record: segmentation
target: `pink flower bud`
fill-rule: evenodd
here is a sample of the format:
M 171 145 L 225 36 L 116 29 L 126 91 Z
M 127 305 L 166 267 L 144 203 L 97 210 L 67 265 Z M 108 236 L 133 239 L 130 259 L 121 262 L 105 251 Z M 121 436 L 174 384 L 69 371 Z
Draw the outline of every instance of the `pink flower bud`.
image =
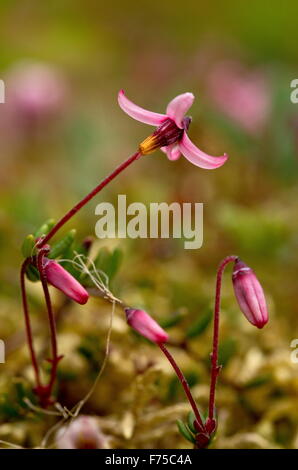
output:
M 268 312 L 264 293 L 262 287 L 252 269 L 239 259 L 237 259 L 235 263 L 232 277 L 233 281 L 235 295 L 237 299 L 240 308 L 250 323 L 259 328 L 262 328 L 268 321 Z
M 80 304 L 84 304 L 88 301 L 89 295 L 85 289 L 70 273 L 63 268 L 60 264 L 53 260 L 46 259 L 45 261 L 44 268 L 47 279 L 49 283 L 64 293 L 68 297 Z
M 151 341 L 157 343 L 165 343 L 168 339 L 168 335 L 158 324 L 153 318 L 144 311 L 136 309 L 126 308 L 125 311 L 128 324 L 135 330 L 140 334 Z
M 107 440 L 101 432 L 95 419 L 91 417 L 82 415 L 70 423 L 69 425 L 62 428 L 58 431 L 56 439 L 58 449 L 100 449 L 107 448 Z

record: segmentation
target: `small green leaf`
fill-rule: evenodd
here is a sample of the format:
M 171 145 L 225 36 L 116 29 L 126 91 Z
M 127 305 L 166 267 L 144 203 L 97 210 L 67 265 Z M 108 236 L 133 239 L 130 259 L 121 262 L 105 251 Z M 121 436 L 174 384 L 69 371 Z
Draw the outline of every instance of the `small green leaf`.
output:
M 36 282 L 40 280 L 39 272 L 37 268 L 31 264 L 29 264 L 26 270 L 26 275 L 28 279 L 32 282 Z
M 196 419 L 195 415 L 193 411 L 190 411 L 187 418 L 188 424 L 188 426 L 192 432 L 197 433 L 197 431 L 194 426 L 194 421 L 196 421 Z M 204 413 L 199 410 L 198 411 L 202 422 L 205 423 L 205 422 L 207 418 L 207 414 L 206 412 Z
M 28 406 L 23 399 L 28 398 L 34 403 L 36 401 L 36 397 L 32 391 L 28 386 L 28 385 L 24 380 L 20 378 L 16 378 L 14 384 L 15 388 L 16 400 L 15 400 L 20 406 L 20 407 L 24 408 L 28 410 Z
M 72 261 L 75 256 L 74 250 L 73 250 L 72 246 L 68 247 L 63 254 L 63 258 L 70 261 L 65 261 L 61 262 L 61 264 L 71 275 L 77 279 L 79 279 L 82 273 L 78 267 L 74 265 Z
M 159 322 L 162 328 L 170 328 L 175 326 L 181 322 L 181 321 L 184 317 L 185 316 L 179 313 L 177 314 L 176 314 L 167 318 L 163 319 Z
M 180 383 L 178 379 L 175 374 L 175 376 L 173 376 L 169 382 L 166 392 L 165 398 L 166 402 L 172 402 L 177 396 L 179 390 L 180 392 Z
M 20 417 L 18 404 L 12 401 L 11 400 L 8 393 L 4 393 L 1 398 L 0 403 L 0 415 L 2 420 L 6 419 L 7 420 L 12 420 Z
M 106 274 L 110 281 L 114 277 L 120 266 L 122 259 L 122 251 L 117 248 L 111 253 L 106 247 L 100 249 L 94 261 L 95 267 Z
M 42 224 L 40 228 L 34 234 L 36 238 L 41 237 L 44 235 L 46 235 L 52 229 L 55 224 L 55 220 L 53 219 L 49 219 L 43 224 Z
M 52 259 L 56 259 L 58 257 L 62 255 L 65 255 L 73 243 L 73 242 L 75 238 L 76 232 L 75 228 L 69 232 L 59 241 L 53 245 L 49 254 L 48 257 Z
M 187 338 L 193 338 L 201 335 L 207 328 L 212 318 L 212 313 L 211 311 L 207 311 L 207 312 L 200 316 L 197 322 L 189 328 L 186 334 Z
M 106 247 L 102 247 L 99 251 L 94 261 L 94 266 L 95 264 L 96 269 L 106 272 L 108 261 L 110 255 L 109 251 Z
M 106 274 L 107 274 L 110 280 L 115 276 L 121 264 L 123 258 L 123 254 L 121 250 L 118 248 L 114 249 L 114 250 L 110 256 L 109 260 Z
M 196 419 L 195 415 L 193 411 L 190 411 L 188 414 L 187 420 L 188 426 L 191 432 L 195 434 L 197 432 L 194 426 L 194 421 L 196 421 Z
M 179 431 L 183 437 L 189 441 L 194 444 L 195 443 L 195 439 L 194 437 L 189 430 L 185 424 L 180 420 L 178 420 L 176 421 Z
M 29 235 L 27 235 L 23 242 L 21 249 L 23 254 L 24 258 L 28 258 L 34 255 L 35 239 L 35 237 L 31 234 Z
M 260 376 L 253 379 L 246 383 L 244 386 L 245 389 L 250 389 L 259 387 L 269 382 L 271 378 L 271 374 L 263 374 L 265 375 L 260 375 Z
M 225 340 L 220 344 L 218 354 L 219 359 L 218 360 L 219 364 L 225 366 L 233 356 L 235 353 L 237 348 L 237 344 L 235 339 L 231 338 Z

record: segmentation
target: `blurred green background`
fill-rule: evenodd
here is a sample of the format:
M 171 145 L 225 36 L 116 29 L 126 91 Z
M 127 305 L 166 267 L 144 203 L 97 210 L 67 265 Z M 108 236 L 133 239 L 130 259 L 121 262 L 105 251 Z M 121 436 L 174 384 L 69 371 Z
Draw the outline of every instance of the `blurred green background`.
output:
M 290 101 L 290 82 L 297 77 L 297 2 L 250 2 L 150 1 L 104 2 L 71 0 L 46 2 L 2 0 L 0 8 L 0 77 L 6 84 L 6 104 L 0 104 L 1 171 L 0 176 L 0 336 L 7 345 L 6 363 L 0 365 L 1 417 L 0 438 L 26 446 L 37 446 L 52 422 L 21 405 L 14 386 L 18 382 L 30 383 L 32 375 L 23 334 L 23 323 L 18 282 L 21 259 L 20 246 L 25 235 L 32 232 L 49 217 L 58 218 L 110 171 L 127 157 L 152 129 L 132 120 L 117 106 L 117 93 L 122 87 L 133 101 L 146 108 L 163 113 L 169 100 L 188 90 L 197 96 L 190 113 L 193 118 L 189 133 L 192 140 L 207 153 L 219 155 L 226 151 L 231 157 L 223 167 L 213 172 L 194 167 L 184 158 L 172 163 L 159 151 L 138 161 L 113 183 L 68 224 L 67 228 L 77 228 L 79 240 L 94 233 L 96 204 L 103 201 L 115 202 L 118 194 L 127 194 L 128 202 L 204 202 L 204 244 L 200 250 L 184 250 L 181 240 L 138 240 L 100 241 L 99 246 L 118 247 L 123 251 L 123 263 L 111 289 L 127 302 L 144 308 L 167 327 L 177 359 L 185 370 L 200 406 L 207 407 L 208 361 L 212 332 L 210 324 L 217 264 L 228 254 L 237 254 L 255 270 L 264 287 L 270 310 L 270 323 L 261 331 L 257 331 L 242 317 L 233 295 L 230 273 L 225 274 L 222 304 L 221 359 L 225 366 L 218 386 L 219 432 L 214 447 L 298 447 L 297 410 L 298 366 L 290 361 L 290 342 L 298 336 L 297 276 L 298 256 L 297 182 L 298 106 Z M 185 416 L 187 409 L 183 395 L 170 370 L 158 351 L 127 330 L 121 311 L 117 313 L 109 364 L 85 412 L 98 416 L 103 430 L 111 436 L 111 446 L 173 448 L 187 445 L 176 429 L 175 418 Z M 65 306 L 61 297 L 55 297 L 55 305 L 65 313 L 59 325 L 59 350 L 67 356 L 62 362 L 58 400 L 70 407 L 91 387 L 93 374 L 102 360 L 110 308 L 97 298 L 84 307 Z M 28 285 L 37 344 L 41 350 L 47 342 L 44 306 L 38 285 Z

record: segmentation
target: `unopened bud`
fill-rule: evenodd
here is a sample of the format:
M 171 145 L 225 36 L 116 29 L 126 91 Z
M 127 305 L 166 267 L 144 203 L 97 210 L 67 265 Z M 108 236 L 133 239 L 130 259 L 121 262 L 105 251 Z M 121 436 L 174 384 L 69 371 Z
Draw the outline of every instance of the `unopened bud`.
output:
M 153 318 L 144 311 L 136 309 L 126 308 L 125 311 L 128 324 L 135 330 L 140 334 L 151 341 L 157 343 L 165 343 L 168 339 L 168 335 L 158 324 Z
M 80 304 L 84 304 L 88 301 L 89 295 L 88 293 L 82 285 L 66 270 L 57 262 L 49 259 L 45 259 L 44 268 L 47 279 L 49 283 L 64 293 L 68 297 Z
M 252 269 L 239 259 L 237 259 L 235 263 L 232 277 L 233 281 L 235 295 L 237 299 L 240 308 L 250 323 L 259 328 L 262 328 L 268 321 L 268 312 L 264 293 L 261 285 Z

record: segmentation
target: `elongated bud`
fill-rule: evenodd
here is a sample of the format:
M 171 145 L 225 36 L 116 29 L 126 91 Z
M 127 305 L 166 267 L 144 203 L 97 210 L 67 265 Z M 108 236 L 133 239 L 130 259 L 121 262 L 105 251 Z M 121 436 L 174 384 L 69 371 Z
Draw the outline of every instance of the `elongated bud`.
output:
M 46 275 L 48 282 L 61 291 L 68 297 L 80 304 L 84 304 L 88 301 L 89 295 L 85 289 L 70 273 L 63 268 L 60 264 L 53 260 L 45 259 L 44 267 Z
M 262 287 L 252 269 L 239 259 L 237 259 L 235 263 L 232 277 L 233 281 L 235 295 L 237 299 L 240 308 L 250 323 L 259 328 L 262 328 L 268 321 L 268 312 L 265 297 Z
M 168 335 L 158 324 L 152 317 L 142 310 L 134 309 L 130 308 L 126 308 L 125 311 L 128 324 L 135 330 L 140 334 L 151 341 L 157 343 L 165 343 L 168 339 Z

